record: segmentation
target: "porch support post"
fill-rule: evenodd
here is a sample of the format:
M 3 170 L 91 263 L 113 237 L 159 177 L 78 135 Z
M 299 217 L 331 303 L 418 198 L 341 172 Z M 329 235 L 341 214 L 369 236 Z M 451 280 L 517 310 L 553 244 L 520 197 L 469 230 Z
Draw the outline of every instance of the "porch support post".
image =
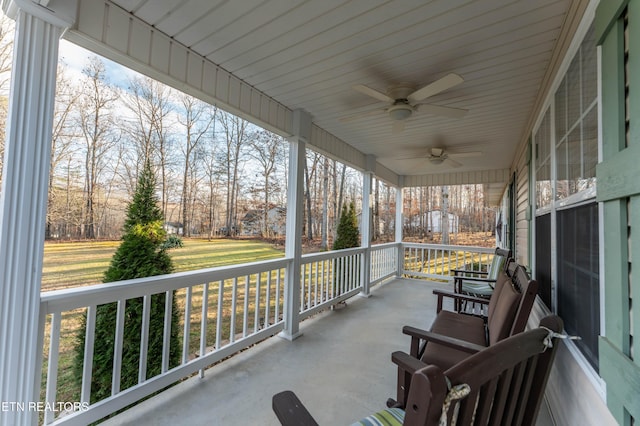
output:
M 301 294 L 301 273 L 302 239 L 304 196 L 304 186 L 303 175 L 306 158 L 306 143 L 310 140 L 311 128 L 311 115 L 301 110 L 294 110 L 292 122 L 293 135 L 289 139 L 289 165 L 287 203 L 285 256 L 289 261 L 286 271 L 285 282 L 284 316 L 285 322 L 285 327 L 280 336 L 288 340 L 293 340 L 300 336 L 299 327 L 299 318 Z
M 399 176 L 399 184 L 396 193 L 396 203 L 395 226 L 395 242 L 397 246 L 397 277 L 401 277 L 403 275 L 404 263 L 404 251 L 402 246 L 403 234 L 403 203 L 404 199 L 403 194 L 403 186 L 404 180 L 403 176 Z
M 59 40 L 65 29 L 72 25 L 76 8 L 75 1 L 58 2 L 49 9 L 27 0 L 3 1 L 3 10 L 16 21 L 13 59 L 4 162 L 4 172 L 0 201 L 0 349 L 0 401 L 28 407 L 30 402 L 39 401 L 42 354 L 42 334 L 40 314 L 40 291 L 51 147 L 51 139 Z M 0 410 L 0 425 L 31 425 L 38 423 L 38 411 L 17 409 Z
M 366 155 L 366 170 L 362 173 L 363 177 L 363 183 L 362 206 L 360 229 L 361 239 L 361 246 L 364 250 L 360 264 L 360 277 L 362 290 L 360 295 L 368 297 L 370 292 L 371 245 L 371 204 L 372 182 L 375 169 L 376 160 L 374 155 Z

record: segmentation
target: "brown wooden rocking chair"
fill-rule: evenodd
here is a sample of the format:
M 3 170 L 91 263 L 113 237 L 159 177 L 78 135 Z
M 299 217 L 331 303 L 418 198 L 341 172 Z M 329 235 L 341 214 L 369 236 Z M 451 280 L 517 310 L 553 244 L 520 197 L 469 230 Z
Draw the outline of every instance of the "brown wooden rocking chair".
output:
M 538 328 L 509 337 L 469 357 L 445 371 L 434 365 L 426 365 L 409 355 L 396 352 L 392 356 L 401 362 L 406 362 L 404 368 L 412 377 L 406 406 L 388 409 L 375 414 L 355 424 L 371 425 L 378 424 L 424 426 L 447 425 L 454 423 L 458 425 L 484 425 L 489 424 L 534 425 L 536 420 L 557 346 L 557 339 L 562 331 L 562 320 L 556 316 L 550 316 L 543 319 Z M 273 410 L 283 426 L 318 425 L 292 391 L 284 391 L 273 396 Z

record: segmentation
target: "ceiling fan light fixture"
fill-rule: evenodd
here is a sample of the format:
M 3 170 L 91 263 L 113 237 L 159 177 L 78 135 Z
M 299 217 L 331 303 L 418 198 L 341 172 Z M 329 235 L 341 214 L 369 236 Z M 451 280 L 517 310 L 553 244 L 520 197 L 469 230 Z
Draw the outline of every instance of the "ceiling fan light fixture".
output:
M 393 105 L 388 110 L 389 116 L 394 120 L 402 121 L 408 118 L 412 115 L 413 109 L 408 105 Z
M 433 157 L 428 160 L 433 164 L 438 165 L 443 163 L 444 159 L 443 157 Z

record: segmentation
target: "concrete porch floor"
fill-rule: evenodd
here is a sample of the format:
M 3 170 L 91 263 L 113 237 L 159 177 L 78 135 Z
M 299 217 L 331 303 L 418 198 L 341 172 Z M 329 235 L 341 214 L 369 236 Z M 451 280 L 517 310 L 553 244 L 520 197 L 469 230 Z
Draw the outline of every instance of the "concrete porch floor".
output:
M 277 337 L 269 339 L 207 370 L 203 379 L 193 377 L 107 421 L 105 425 L 280 425 L 270 407 L 272 395 L 287 388 L 296 392 L 320 425 L 348 425 L 384 407 L 386 399 L 395 394 L 396 370 L 390 360 L 390 355 L 394 350 L 409 350 L 409 338 L 401 333 L 402 326 L 406 324 L 427 328 L 434 319 L 436 300 L 431 290 L 445 285 L 417 280 L 396 279 L 372 289 L 370 298 L 354 297 L 336 310 L 321 313 L 301 323 L 300 330 L 304 335 L 292 342 Z M 537 424 L 543 426 L 554 424 L 543 405 Z

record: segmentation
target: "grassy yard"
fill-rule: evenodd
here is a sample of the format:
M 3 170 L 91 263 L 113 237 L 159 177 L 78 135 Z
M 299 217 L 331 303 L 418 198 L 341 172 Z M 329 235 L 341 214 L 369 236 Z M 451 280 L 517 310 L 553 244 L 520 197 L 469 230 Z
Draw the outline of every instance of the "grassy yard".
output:
M 116 241 L 100 241 L 93 242 L 45 243 L 42 284 L 42 291 L 47 291 L 100 283 L 112 257 L 120 242 Z M 170 251 L 177 272 L 237 264 L 283 257 L 283 251 L 273 248 L 270 244 L 255 240 L 239 240 L 215 239 L 211 241 L 196 239 L 184 239 L 184 247 Z

